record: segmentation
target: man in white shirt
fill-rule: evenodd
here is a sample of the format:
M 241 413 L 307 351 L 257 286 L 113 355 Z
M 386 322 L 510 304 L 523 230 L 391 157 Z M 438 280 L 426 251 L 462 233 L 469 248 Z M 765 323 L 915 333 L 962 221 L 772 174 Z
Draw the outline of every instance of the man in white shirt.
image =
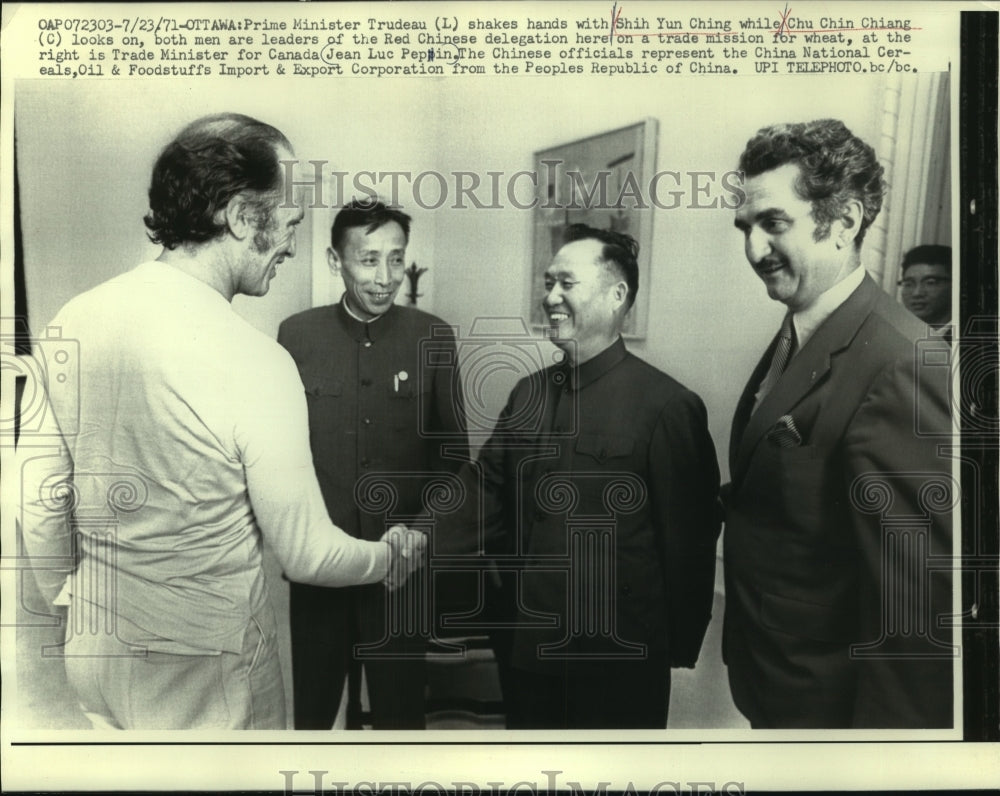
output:
M 755 728 L 940 728 L 952 725 L 952 663 L 955 651 L 943 622 L 951 607 L 951 573 L 930 561 L 951 556 L 951 504 L 957 497 L 949 460 L 936 452 L 951 430 L 946 380 L 947 342 L 926 336 L 926 328 L 866 277 L 860 254 L 864 234 L 880 210 L 885 186 L 874 151 L 837 120 L 777 125 L 759 131 L 741 155 L 745 200 L 736 211 L 735 225 L 744 235 L 746 256 L 772 298 L 789 308 L 783 326 L 751 376 L 736 409 L 730 445 L 731 483 L 726 491 L 725 548 L 726 604 L 723 650 L 735 703 Z
M 56 456 L 21 451 L 23 537 L 41 592 L 51 603 L 69 605 L 65 659 L 68 677 L 94 726 L 131 729 L 206 728 L 285 728 L 286 720 L 275 624 L 260 563 L 265 535 L 285 570 L 298 581 L 335 586 L 385 581 L 390 589 L 399 585 L 423 555 L 423 535 L 396 527 L 378 542 L 353 539 L 331 523 L 314 474 L 309 447 L 305 400 L 295 364 L 285 350 L 237 316 L 229 304 L 236 293 L 263 296 L 282 261 L 295 255 L 295 229 L 304 212 L 285 198 L 281 160 L 293 158 L 290 142 L 272 126 L 238 114 L 222 114 L 193 121 L 162 151 L 153 169 L 146 222 L 151 240 L 164 246 L 160 256 L 69 301 L 50 325 L 66 340 L 79 341 L 80 380 L 48 378 L 47 430 L 63 440 Z M 56 362 L 43 362 L 41 372 L 57 374 Z

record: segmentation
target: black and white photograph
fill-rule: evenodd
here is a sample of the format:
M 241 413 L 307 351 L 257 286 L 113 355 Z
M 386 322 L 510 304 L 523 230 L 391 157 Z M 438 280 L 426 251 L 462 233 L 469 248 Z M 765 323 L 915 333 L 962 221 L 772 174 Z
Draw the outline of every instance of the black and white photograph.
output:
M 1000 777 L 997 648 L 996 8 L 944 3 L 601 3 L 330 3 L 20 4 L 3 10 L 2 191 L 2 751 L 9 790 L 268 790 L 277 792 L 590 790 L 745 793 L 756 790 L 977 788 Z

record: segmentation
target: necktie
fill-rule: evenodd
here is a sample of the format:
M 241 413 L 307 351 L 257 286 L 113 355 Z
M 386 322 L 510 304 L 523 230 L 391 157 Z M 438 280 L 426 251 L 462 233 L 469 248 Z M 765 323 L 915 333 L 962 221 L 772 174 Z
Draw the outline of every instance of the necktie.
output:
M 770 366 L 761 384 L 756 397 L 755 409 L 760 406 L 767 394 L 771 391 L 786 368 L 792 354 L 794 346 L 794 327 L 792 323 L 792 314 L 788 313 L 785 317 L 779 332 L 779 337 Z

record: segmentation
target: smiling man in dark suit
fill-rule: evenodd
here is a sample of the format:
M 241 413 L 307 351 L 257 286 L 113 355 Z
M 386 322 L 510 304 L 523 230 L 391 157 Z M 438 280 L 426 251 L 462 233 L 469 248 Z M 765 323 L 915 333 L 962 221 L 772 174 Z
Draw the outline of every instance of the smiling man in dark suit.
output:
M 549 322 L 548 337 L 566 354 L 563 362 L 519 380 L 480 455 L 486 543 L 504 568 L 517 567 L 509 663 L 507 727 L 513 729 L 664 728 L 667 724 L 671 667 L 694 667 L 710 617 L 714 591 L 715 551 L 720 525 L 717 497 L 720 477 L 704 404 L 696 394 L 627 350 L 620 331 L 638 289 L 637 243 L 627 235 L 577 224 L 567 228 L 565 240 L 546 272 L 543 305 Z
M 726 595 L 724 649 L 734 701 L 755 728 L 938 728 L 952 725 L 952 652 L 948 628 L 941 623 L 951 609 L 950 576 L 938 565 L 952 553 L 950 508 L 954 496 L 949 460 L 938 455 L 937 443 L 946 440 L 951 427 L 946 384 L 945 341 L 925 341 L 926 329 L 867 277 L 860 258 L 862 239 L 881 208 L 885 185 L 874 151 L 837 120 L 767 127 L 749 141 L 740 161 L 746 195 L 734 221 L 744 236 L 746 256 L 772 298 L 789 308 L 782 328 L 756 367 L 738 404 L 732 430 L 725 539 Z
M 328 512 L 345 531 L 359 539 L 380 538 L 388 515 L 414 517 L 424 511 L 423 493 L 437 473 L 457 469 L 468 453 L 461 388 L 455 369 L 427 368 L 429 359 L 455 360 L 455 336 L 439 317 L 394 303 L 404 279 L 411 218 L 400 210 L 375 201 L 353 201 L 339 211 L 333 222 L 327 256 L 330 269 L 344 280 L 345 292 L 339 303 L 307 310 L 283 321 L 277 339 L 292 355 L 305 387 L 313 462 Z M 290 607 L 295 729 L 330 729 L 337 715 L 345 674 L 351 671 L 351 695 L 360 693 L 359 673 L 364 668 L 374 729 L 422 729 L 425 724 L 425 650 L 429 607 L 423 595 L 425 570 L 418 570 L 392 606 L 386 588 L 330 588 L 292 581 L 290 588 Z M 348 729 L 360 728 L 356 696 L 348 707 Z M 442 453 L 445 442 L 455 451 L 450 459 Z M 395 614 L 406 606 L 408 622 Z M 387 505 L 379 505 L 378 495 L 387 496 Z

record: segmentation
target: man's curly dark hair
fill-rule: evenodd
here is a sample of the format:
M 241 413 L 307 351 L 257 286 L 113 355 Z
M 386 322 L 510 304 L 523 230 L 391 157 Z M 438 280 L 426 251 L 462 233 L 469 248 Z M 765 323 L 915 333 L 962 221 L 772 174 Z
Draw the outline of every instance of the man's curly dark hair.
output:
M 626 282 L 628 289 L 628 295 L 626 299 L 626 313 L 634 303 L 639 284 L 639 272 L 637 259 L 639 251 L 639 243 L 631 235 L 593 227 L 579 222 L 566 227 L 563 236 L 564 244 L 587 239 L 595 239 L 603 244 L 601 255 L 602 262 L 607 267 L 612 267 Z
M 762 129 L 748 142 L 739 162 L 739 168 L 748 179 L 787 164 L 797 164 L 801 175 L 796 181 L 796 191 L 801 198 L 812 203 L 812 216 L 817 225 L 815 236 L 818 241 L 828 236 L 831 223 L 840 216 L 847 202 L 856 198 L 863 206 L 863 216 L 854 246 L 860 247 L 867 229 L 874 221 L 881 209 L 886 187 L 883 168 L 878 162 L 873 148 L 857 137 L 840 120 L 824 119 L 805 123 L 776 124 Z
M 144 218 L 150 240 L 172 250 L 182 244 L 206 242 L 220 236 L 225 229 L 225 223 L 216 222 L 216 215 L 236 195 L 245 191 L 250 193 L 250 205 L 258 227 L 265 227 L 277 200 L 273 194 L 281 186 L 281 169 L 276 148 L 292 149 L 286 137 L 274 127 L 241 114 L 224 113 L 200 118 L 183 129 L 173 141 L 164 148 L 154 166 L 148 195 L 150 211 Z

